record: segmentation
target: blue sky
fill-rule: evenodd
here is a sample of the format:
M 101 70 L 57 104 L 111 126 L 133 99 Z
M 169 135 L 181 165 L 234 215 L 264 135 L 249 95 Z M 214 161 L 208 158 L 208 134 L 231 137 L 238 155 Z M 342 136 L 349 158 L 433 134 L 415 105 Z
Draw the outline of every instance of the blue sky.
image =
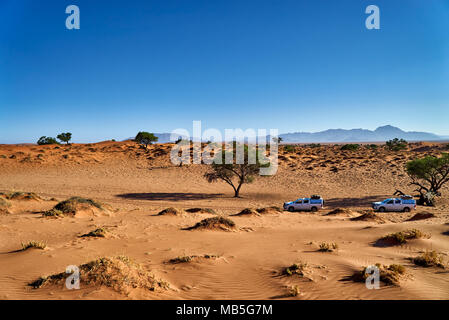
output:
M 137 131 L 168 132 L 176 128 L 191 129 L 193 120 L 202 120 L 204 128 L 278 128 L 280 133 L 302 131 L 318 131 L 330 128 L 373 128 L 390 123 L 405 130 L 428 131 L 449 136 L 449 0 L 360 0 L 257 1 L 239 0 L 142 1 L 58 0 L 0 0 L 0 143 L 35 142 L 41 135 L 54 136 L 63 131 L 71 131 L 75 142 L 90 142 L 109 139 L 124 139 L 135 135 Z M 79 5 L 81 13 L 81 30 L 65 29 L 65 7 L 71 4 Z M 365 29 L 365 8 L 371 4 L 379 5 L 381 13 L 381 30 Z

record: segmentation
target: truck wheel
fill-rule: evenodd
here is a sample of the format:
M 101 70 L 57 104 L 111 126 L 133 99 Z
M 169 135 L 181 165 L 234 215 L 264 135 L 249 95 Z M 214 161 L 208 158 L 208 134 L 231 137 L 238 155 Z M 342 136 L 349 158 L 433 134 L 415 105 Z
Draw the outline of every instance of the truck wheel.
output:
M 311 210 L 311 212 L 317 212 L 317 208 L 316 207 L 312 207 Z
M 403 210 L 403 212 L 410 212 L 410 208 L 409 207 L 405 207 Z
M 377 210 L 380 212 L 385 212 L 385 208 L 383 207 L 381 207 Z
M 288 210 L 290 212 L 294 212 L 294 208 L 293 207 L 289 207 Z

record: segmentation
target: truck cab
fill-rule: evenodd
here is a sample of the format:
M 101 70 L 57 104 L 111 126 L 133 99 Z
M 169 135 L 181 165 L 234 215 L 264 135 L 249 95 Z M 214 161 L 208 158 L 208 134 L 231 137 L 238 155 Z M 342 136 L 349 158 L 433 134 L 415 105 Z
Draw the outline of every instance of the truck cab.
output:
M 409 212 L 412 210 L 416 209 L 416 202 L 413 198 L 412 196 L 402 196 L 399 198 L 390 198 L 385 200 L 381 202 L 375 202 L 372 204 L 372 208 L 376 211 L 383 212 L 391 211 L 404 212 Z
M 287 210 L 291 212 L 296 211 L 310 211 L 315 212 L 323 208 L 324 206 L 324 200 L 319 196 L 312 196 L 309 198 L 298 198 L 297 200 L 289 202 L 285 202 L 283 206 L 284 210 Z

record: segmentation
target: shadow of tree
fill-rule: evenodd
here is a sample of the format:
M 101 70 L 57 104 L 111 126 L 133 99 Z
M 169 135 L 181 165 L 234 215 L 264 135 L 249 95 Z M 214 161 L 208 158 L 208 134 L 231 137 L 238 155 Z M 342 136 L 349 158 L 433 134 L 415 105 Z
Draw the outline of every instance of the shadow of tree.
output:
M 157 201 L 161 200 L 172 201 L 197 200 L 202 200 L 207 199 L 218 198 L 223 196 L 223 194 L 218 194 L 196 193 L 128 193 L 124 194 L 119 194 L 115 196 L 127 199 L 140 200 Z

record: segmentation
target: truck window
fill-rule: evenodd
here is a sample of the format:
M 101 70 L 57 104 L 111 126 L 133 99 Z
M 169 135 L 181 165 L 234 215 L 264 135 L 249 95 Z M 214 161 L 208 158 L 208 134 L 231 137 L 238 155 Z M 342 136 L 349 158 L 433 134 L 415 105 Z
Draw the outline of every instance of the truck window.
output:
M 304 200 L 304 204 L 305 204 L 309 203 L 309 200 Z
M 386 203 L 388 204 L 393 204 L 394 202 L 395 201 L 391 200 Z
M 301 204 L 302 202 L 302 200 L 297 200 L 296 203 Z
M 400 200 L 396 200 L 395 203 L 396 204 L 401 204 L 401 201 Z

